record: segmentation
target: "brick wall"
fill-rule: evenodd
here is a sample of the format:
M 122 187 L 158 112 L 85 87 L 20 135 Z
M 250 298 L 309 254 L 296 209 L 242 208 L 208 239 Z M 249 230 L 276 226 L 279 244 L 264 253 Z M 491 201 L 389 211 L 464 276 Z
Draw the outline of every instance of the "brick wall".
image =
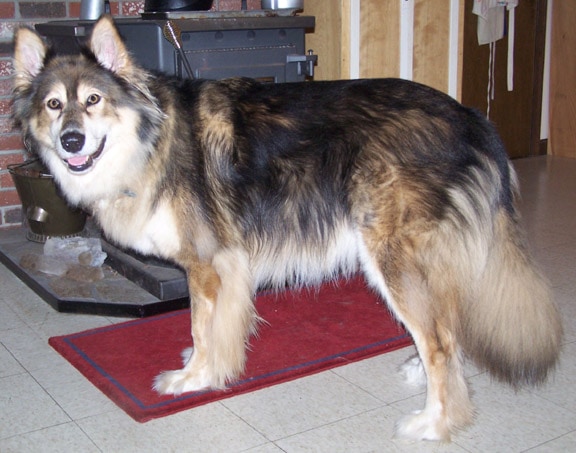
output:
M 22 213 L 19 199 L 11 178 L 7 170 L 8 165 L 22 162 L 27 158 L 21 142 L 19 132 L 13 128 L 10 116 L 11 77 L 12 69 L 12 41 L 14 28 L 20 24 L 26 24 L 32 26 L 37 23 L 53 20 L 74 19 L 79 17 L 80 9 L 80 1 L 49 1 L 45 0 L 27 1 L 0 1 L 0 229 L 21 224 Z M 138 16 L 143 10 L 144 1 L 110 1 L 112 16 Z M 242 0 L 214 0 L 213 10 L 226 11 L 241 10 Z M 260 0 L 247 0 L 248 9 L 260 9 Z

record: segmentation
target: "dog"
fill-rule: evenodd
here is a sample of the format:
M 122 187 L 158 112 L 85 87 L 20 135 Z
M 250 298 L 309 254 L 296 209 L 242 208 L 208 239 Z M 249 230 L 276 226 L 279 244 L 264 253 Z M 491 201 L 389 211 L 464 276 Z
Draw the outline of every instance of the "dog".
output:
M 474 411 L 463 371 L 463 360 L 467 357 L 497 378 L 516 387 L 542 383 L 557 362 L 563 331 L 548 285 L 529 256 L 517 209 L 518 185 L 514 171 L 493 125 L 480 113 L 427 86 L 397 79 L 262 84 L 250 79 L 184 80 L 144 70 L 133 61 L 110 16 L 97 21 L 85 47 L 79 55 L 56 56 L 33 29 L 21 28 L 15 32 L 13 116 L 31 150 L 42 158 L 69 203 L 91 212 L 108 238 L 122 247 L 170 260 L 186 270 L 191 301 L 193 354 L 181 370 L 162 372 L 151 385 L 161 394 L 180 394 L 210 387 L 223 388 L 243 372 L 247 346 L 260 321 L 253 302 L 257 288 L 314 285 L 322 281 L 359 272 L 412 335 L 428 383 L 425 408 L 398 421 L 396 435 L 411 439 L 449 440 L 451 435 L 473 422 Z

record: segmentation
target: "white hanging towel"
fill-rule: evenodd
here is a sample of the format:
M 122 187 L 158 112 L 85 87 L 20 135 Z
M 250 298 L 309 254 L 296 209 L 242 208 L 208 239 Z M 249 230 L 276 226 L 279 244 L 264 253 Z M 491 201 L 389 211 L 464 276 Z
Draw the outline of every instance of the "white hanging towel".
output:
M 504 25 L 506 1 L 496 0 L 474 0 L 473 13 L 478 15 L 478 23 L 477 32 L 479 45 L 483 45 L 493 43 L 504 37 Z
M 478 16 L 478 23 L 477 32 L 479 45 L 489 44 L 490 48 L 488 94 L 487 93 L 488 105 L 487 115 L 489 118 L 491 100 L 494 100 L 494 77 L 495 55 L 496 49 L 495 42 L 504 37 L 505 19 L 505 13 L 508 9 L 509 20 L 508 21 L 508 44 L 507 67 L 507 87 L 508 91 L 513 91 L 514 65 L 514 46 L 515 24 L 515 10 L 519 0 L 475 0 L 473 6 L 473 13 Z

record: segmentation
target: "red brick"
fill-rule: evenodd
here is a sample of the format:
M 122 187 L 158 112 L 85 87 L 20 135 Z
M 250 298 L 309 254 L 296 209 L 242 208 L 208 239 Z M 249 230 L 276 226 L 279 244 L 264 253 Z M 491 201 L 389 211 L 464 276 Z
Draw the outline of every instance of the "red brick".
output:
M 213 9 L 216 9 L 220 11 L 237 11 L 241 10 L 241 6 L 242 2 L 241 0 L 219 0 L 214 2 Z M 261 9 L 261 0 L 247 0 L 247 10 L 256 10 Z
M 15 6 L 13 2 L 4 2 L 0 3 L 0 18 L 6 19 L 10 19 L 15 17 Z
M 10 115 L 11 113 L 11 102 L 10 100 L 0 99 L 0 115 Z
M 17 134 L 12 134 L 0 135 L 0 151 L 18 150 L 19 151 L 25 149 L 20 134 Z
M 4 189 L 9 188 L 14 188 L 14 182 L 10 174 L 11 173 L 2 173 L 2 170 L 0 170 L 0 188 Z
M 16 206 L 12 207 L 7 207 L 3 208 L 4 214 L 4 222 L 0 224 L 4 227 L 7 227 L 21 224 L 23 219 L 22 210 L 21 206 Z M 0 221 L 1 222 L 1 218 Z
M 248 0 L 247 2 L 247 6 L 248 10 L 257 10 L 261 9 L 261 0 Z
M 110 4 L 111 14 L 114 16 L 118 16 L 120 13 L 120 9 L 119 2 L 110 2 Z M 142 4 L 141 8 L 143 12 L 143 2 L 141 2 Z
M 79 17 L 80 14 L 81 2 L 69 2 L 69 17 L 74 18 Z M 115 17 L 119 15 L 120 7 L 118 2 L 110 2 L 110 13 Z M 141 7 L 143 12 L 143 2 L 139 2 L 142 3 Z M 137 1 L 132 3 L 138 3 Z
M 14 153 L 0 154 L 0 171 L 5 171 L 9 165 L 14 164 L 22 163 L 24 161 L 24 157 L 23 153 L 15 152 Z
M 0 96 L 7 96 L 11 95 L 12 91 L 12 79 L 8 77 L 6 78 L 0 78 Z
M 11 58 L 4 58 L 0 60 L 0 77 L 9 77 L 11 76 L 13 71 L 13 67 Z
M 122 2 L 122 16 L 137 16 L 141 14 L 144 10 L 144 2 L 140 1 L 128 1 L 126 2 Z
M 240 10 L 241 4 L 241 0 L 220 0 L 217 2 L 215 1 L 213 5 L 213 9 L 216 9 L 220 11 L 225 11 Z
M 14 124 L 13 120 L 9 117 L 7 116 L 3 116 L 5 117 L 0 117 L 0 135 L 8 134 L 12 134 L 18 132 L 14 125 Z
M 0 206 L 4 207 L 5 206 L 13 206 L 20 205 L 21 203 L 20 199 L 16 190 L 14 189 L 9 189 L 7 190 L 0 190 Z
M 71 18 L 78 18 L 80 15 L 80 2 L 70 2 L 68 6 L 69 10 L 68 16 Z
M 61 18 L 66 17 L 66 6 L 64 2 L 20 2 L 19 5 L 20 14 L 22 18 Z

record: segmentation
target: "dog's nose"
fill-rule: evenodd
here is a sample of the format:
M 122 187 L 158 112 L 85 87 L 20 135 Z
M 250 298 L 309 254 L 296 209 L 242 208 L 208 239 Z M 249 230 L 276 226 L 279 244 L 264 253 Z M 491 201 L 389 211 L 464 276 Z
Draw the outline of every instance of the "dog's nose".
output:
M 61 136 L 61 143 L 63 147 L 67 152 L 74 153 L 81 151 L 84 145 L 85 141 L 85 136 L 78 132 L 68 132 Z

